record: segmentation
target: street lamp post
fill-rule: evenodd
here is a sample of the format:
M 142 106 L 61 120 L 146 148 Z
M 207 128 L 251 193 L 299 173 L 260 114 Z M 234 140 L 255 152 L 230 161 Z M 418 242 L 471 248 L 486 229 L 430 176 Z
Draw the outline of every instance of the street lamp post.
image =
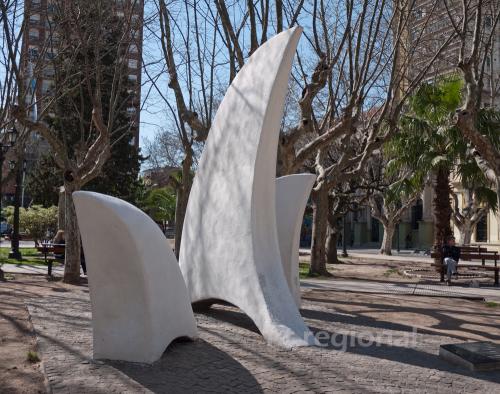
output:
M 396 227 L 397 237 L 397 251 L 399 254 L 400 250 L 400 234 L 399 230 L 400 224 L 398 223 Z
M 18 165 L 14 162 L 10 162 L 10 166 L 11 170 L 16 170 L 16 179 L 14 199 L 14 213 L 13 228 L 11 240 L 11 250 L 9 254 L 9 258 L 20 260 L 23 258 L 19 249 L 20 233 L 19 225 L 20 219 L 20 205 L 22 185 L 22 176 L 24 168 L 24 161 L 20 160 Z

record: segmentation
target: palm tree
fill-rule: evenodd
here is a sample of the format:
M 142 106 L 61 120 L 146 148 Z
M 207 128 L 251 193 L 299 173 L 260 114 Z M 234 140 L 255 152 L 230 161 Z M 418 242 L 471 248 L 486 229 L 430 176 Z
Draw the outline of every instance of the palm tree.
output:
M 388 164 L 389 170 L 395 171 L 402 168 L 411 169 L 412 177 L 423 178 L 431 175 L 434 192 L 433 208 L 434 220 L 434 242 L 436 248 L 442 245 L 448 236 L 452 234 L 451 223 L 452 207 L 450 198 L 451 194 L 450 176 L 460 159 L 466 157 L 468 146 L 458 129 L 452 125 L 452 118 L 456 108 L 460 105 L 461 97 L 462 82 L 455 78 L 448 78 L 433 84 L 423 84 L 411 99 L 406 114 L 402 117 L 400 132 L 386 145 L 386 154 L 392 158 Z
M 175 192 L 170 187 L 163 187 L 165 188 L 160 188 L 149 190 L 141 203 L 141 207 L 153 220 L 161 225 L 163 231 L 165 230 L 167 221 L 171 221 L 175 218 L 176 198 Z

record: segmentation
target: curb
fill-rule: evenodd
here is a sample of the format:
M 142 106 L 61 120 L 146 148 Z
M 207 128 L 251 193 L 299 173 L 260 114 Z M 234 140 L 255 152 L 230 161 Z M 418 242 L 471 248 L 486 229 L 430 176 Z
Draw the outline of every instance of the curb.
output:
M 37 353 L 41 356 L 40 359 L 40 367 L 42 374 L 43 372 L 44 380 L 44 387 L 47 394 L 53 394 L 53 392 L 52 388 L 48 379 L 48 375 L 46 369 L 42 354 L 40 350 L 40 340 L 32 320 L 32 317 L 29 305 L 25 303 L 25 306 L 28 313 L 28 317 L 33 333 L 35 337 L 35 346 Z

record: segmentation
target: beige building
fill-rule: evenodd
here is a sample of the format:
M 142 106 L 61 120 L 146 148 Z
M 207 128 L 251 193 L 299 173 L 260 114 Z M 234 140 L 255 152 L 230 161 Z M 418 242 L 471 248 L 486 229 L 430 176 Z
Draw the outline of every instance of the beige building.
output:
M 453 29 L 447 10 L 443 1 L 417 0 L 415 3 L 413 23 L 410 27 L 408 36 L 410 43 L 418 42 L 416 61 L 412 65 L 410 72 L 419 72 L 426 65 L 430 55 L 434 54 L 447 38 Z M 432 188 L 427 186 L 420 198 L 405 214 L 393 242 L 394 249 L 399 244 L 401 248 L 425 250 L 431 249 L 433 242 L 433 220 L 432 209 L 433 193 Z M 383 234 L 383 226 L 371 215 L 369 207 L 361 207 L 359 211 L 348 215 L 346 222 L 347 244 L 356 247 L 377 247 L 381 245 Z M 486 60 L 486 77 L 483 95 L 484 105 L 500 108 L 500 23 L 493 34 L 492 50 Z M 475 227 L 472 236 L 471 242 L 475 244 L 485 244 L 490 249 L 500 250 L 499 216 L 490 211 Z M 430 70 L 427 80 L 457 72 L 456 66 L 460 47 L 459 42 L 455 39 L 442 53 L 439 59 Z M 461 209 L 466 203 L 466 193 L 459 182 L 453 182 L 453 189 Z M 457 18 L 461 15 L 462 2 L 457 0 L 448 0 L 448 11 Z M 484 31 L 489 34 L 493 26 L 493 18 L 487 12 L 483 19 Z M 493 16 L 500 5 L 500 1 L 484 1 L 485 7 L 491 7 Z M 456 238 L 460 240 L 460 233 L 457 227 L 453 226 Z

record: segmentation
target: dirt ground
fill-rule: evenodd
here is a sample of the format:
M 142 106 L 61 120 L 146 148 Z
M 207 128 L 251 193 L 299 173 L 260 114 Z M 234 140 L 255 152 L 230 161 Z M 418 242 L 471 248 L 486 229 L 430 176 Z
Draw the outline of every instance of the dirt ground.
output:
M 328 271 L 332 273 L 333 277 L 337 279 L 360 280 L 376 281 L 381 282 L 413 283 L 418 282 L 423 283 L 436 284 L 439 280 L 439 274 L 428 264 L 419 262 L 403 261 L 397 261 L 377 259 L 348 257 L 349 258 L 341 258 L 339 264 L 327 264 Z M 458 284 L 470 284 L 473 279 L 483 284 L 493 283 L 493 272 L 477 271 L 482 276 L 478 278 L 460 277 L 457 279 L 453 278 L 453 281 Z M 404 273 L 409 271 L 423 268 L 427 268 L 426 272 L 421 274 L 415 273 L 410 276 Z M 310 263 L 310 255 L 301 255 L 299 259 L 301 263 Z M 459 272 L 463 272 L 460 269 L 459 263 Z M 468 269 L 467 272 L 472 272 Z
M 40 278 L 19 277 L 12 281 L 0 282 L 0 393 L 4 394 L 17 393 L 45 393 L 44 377 L 41 368 L 40 362 L 31 362 L 27 360 L 28 352 L 37 352 L 36 343 L 28 312 L 21 294 L 23 291 L 30 292 L 36 291 L 36 287 L 40 282 Z M 12 287 L 16 282 L 17 292 L 12 292 Z M 26 287 L 26 290 L 20 289 L 19 286 Z

